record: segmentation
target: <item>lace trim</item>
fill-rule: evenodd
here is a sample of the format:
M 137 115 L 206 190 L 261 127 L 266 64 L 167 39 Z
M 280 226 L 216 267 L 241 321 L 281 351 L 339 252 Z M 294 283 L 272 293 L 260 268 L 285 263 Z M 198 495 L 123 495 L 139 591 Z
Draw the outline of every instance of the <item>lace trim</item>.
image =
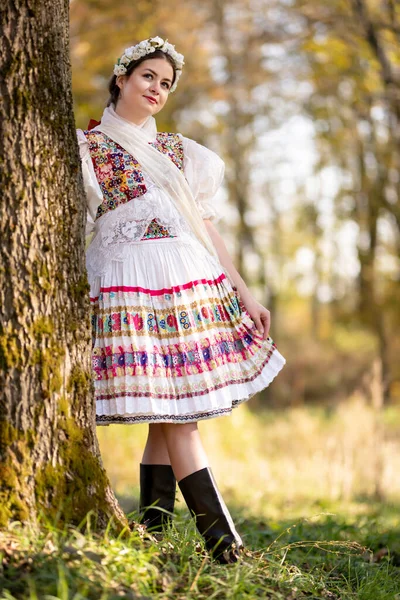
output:
M 117 222 L 107 233 L 102 233 L 102 244 L 103 248 L 108 248 L 115 245 L 121 245 L 133 242 L 141 241 L 145 239 L 160 237 L 176 237 L 179 233 L 176 228 L 171 222 L 160 220 L 160 216 L 155 217 L 157 218 L 149 219 L 132 220 L 126 221 L 122 220 Z M 161 232 L 163 230 L 168 232 L 168 234 L 147 236 L 146 234 L 151 228 L 151 223 L 155 222 Z
M 118 207 L 114 210 L 108 212 L 96 221 L 95 234 L 86 254 L 86 262 L 89 278 L 106 273 L 111 260 L 123 262 L 130 256 L 132 243 L 160 237 L 177 237 L 183 234 L 193 235 L 188 223 L 176 209 L 168 195 L 157 187 L 147 176 L 145 180 L 148 191 L 142 196 Z

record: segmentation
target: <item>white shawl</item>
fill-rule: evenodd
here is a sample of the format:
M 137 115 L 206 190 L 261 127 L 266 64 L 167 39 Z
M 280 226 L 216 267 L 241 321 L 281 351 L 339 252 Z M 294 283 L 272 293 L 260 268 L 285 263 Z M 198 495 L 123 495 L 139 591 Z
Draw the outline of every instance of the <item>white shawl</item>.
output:
M 155 118 L 150 115 L 143 125 L 139 126 L 117 115 L 112 105 L 105 108 L 99 125 L 93 128 L 102 132 L 115 141 L 137 160 L 141 167 L 151 178 L 158 187 L 167 191 L 172 199 L 176 207 L 185 218 L 198 238 L 211 254 L 217 256 L 216 250 L 208 233 L 188 183 L 180 169 L 166 156 L 148 142 L 155 142 L 157 130 Z

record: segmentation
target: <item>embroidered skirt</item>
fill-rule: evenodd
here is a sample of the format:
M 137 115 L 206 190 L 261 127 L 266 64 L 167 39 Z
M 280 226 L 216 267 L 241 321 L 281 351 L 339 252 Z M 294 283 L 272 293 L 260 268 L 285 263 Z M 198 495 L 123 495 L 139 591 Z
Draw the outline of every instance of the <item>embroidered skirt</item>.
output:
M 106 274 L 92 278 L 91 289 L 93 348 L 92 360 L 96 401 L 96 424 L 124 423 L 191 422 L 232 413 L 232 409 L 269 385 L 286 362 L 271 338 L 263 340 L 217 259 L 211 256 L 196 239 L 188 237 L 151 239 L 130 244 L 130 257 L 122 262 L 111 260 Z

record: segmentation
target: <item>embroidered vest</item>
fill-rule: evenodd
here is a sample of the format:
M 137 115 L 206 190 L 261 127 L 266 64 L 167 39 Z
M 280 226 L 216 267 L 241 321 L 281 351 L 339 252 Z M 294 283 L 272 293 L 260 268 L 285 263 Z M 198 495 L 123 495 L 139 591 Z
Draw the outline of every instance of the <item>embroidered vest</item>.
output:
M 140 165 L 134 157 L 112 139 L 100 131 L 86 130 L 84 133 L 88 142 L 95 174 L 103 195 L 103 201 L 97 209 L 96 220 L 107 212 L 142 195 L 147 191 Z M 157 150 L 167 155 L 178 168 L 183 171 L 183 146 L 182 141 L 178 135 L 173 133 L 158 132 L 155 141 L 151 143 Z

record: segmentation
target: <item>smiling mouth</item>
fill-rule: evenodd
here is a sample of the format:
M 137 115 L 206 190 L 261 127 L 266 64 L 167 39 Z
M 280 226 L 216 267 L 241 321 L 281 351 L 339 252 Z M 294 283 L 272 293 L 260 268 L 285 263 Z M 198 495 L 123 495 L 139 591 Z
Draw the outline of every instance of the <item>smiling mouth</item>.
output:
M 154 103 L 152 104 L 157 104 L 157 101 L 153 98 L 146 96 L 144 96 L 145 98 L 149 100 L 149 102 Z

